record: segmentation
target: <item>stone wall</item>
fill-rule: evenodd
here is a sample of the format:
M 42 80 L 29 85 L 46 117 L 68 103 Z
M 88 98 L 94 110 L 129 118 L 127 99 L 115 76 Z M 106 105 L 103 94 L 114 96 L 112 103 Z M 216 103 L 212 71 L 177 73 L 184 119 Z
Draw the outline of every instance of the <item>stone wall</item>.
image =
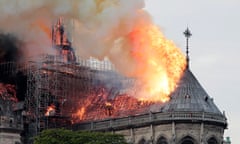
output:
M 226 118 L 222 115 L 213 114 L 209 113 L 197 112 L 191 113 L 189 116 L 189 112 L 178 112 L 164 113 L 159 112 L 155 113 L 150 113 L 146 114 L 120 118 L 95 121 L 76 124 L 72 126 L 73 130 L 78 130 L 101 131 L 111 131 L 111 132 L 124 135 L 126 139 L 129 143 L 138 144 L 182 144 L 184 141 L 189 143 L 198 144 L 205 144 L 209 143 L 214 144 L 222 144 L 224 130 L 227 126 Z
M 13 133 L 1 132 L 0 135 L 0 144 L 21 144 L 21 137 L 19 133 Z
M 112 132 L 119 134 L 123 134 L 128 142 L 131 143 L 135 144 L 139 144 L 140 141 L 143 140 L 148 144 L 159 144 L 157 143 L 159 139 L 159 138 L 164 137 L 166 140 L 168 144 L 181 144 L 184 138 L 192 138 L 194 143 L 195 144 L 207 144 L 207 141 L 211 138 L 212 138 L 216 139 L 217 143 L 220 144 L 222 143 L 222 139 L 224 130 L 221 126 L 218 126 L 201 123 L 174 123 L 170 124 L 150 125 L 147 126 L 135 128 L 131 128 L 123 130 L 117 130 Z

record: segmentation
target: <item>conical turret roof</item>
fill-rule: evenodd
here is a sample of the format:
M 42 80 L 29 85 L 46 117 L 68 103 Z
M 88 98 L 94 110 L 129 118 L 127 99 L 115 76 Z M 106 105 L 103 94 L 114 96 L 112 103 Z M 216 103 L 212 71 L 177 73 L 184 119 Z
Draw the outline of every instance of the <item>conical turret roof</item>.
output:
M 209 97 L 209 96 L 200 84 L 191 71 L 187 68 L 184 72 L 183 76 L 180 80 L 176 89 L 171 95 L 171 100 L 164 106 L 163 111 L 168 112 L 174 112 L 181 111 L 188 112 L 186 111 L 193 112 L 204 112 L 218 114 L 222 114 L 215 104 L 214 105 L 213 99 Z

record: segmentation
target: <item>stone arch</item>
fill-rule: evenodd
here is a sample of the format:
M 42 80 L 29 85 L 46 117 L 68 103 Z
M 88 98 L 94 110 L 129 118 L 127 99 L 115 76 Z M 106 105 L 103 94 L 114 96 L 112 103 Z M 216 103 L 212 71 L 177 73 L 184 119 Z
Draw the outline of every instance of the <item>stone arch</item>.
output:
M 207 138 L 207 144 L 219 144 L 217 140 L 213 135 L 212 138 L 211 136 L 208 140 Z
M 138 143 L 139 144 L 147 144 L 147 140 L 146 142 L 145 138 L 141 138 Z
M 187 135 L 188 136 L 183 137 L 178 144 L 197 144 L 196 140 L 191 136 Z
M 13 125 L 13 118 L 10 118 L 9 121 L 9 126 L 12 127 Z
M 156 144 L 168 144 L 168 141 L 166 137 L 161 135 L 157 140 Z

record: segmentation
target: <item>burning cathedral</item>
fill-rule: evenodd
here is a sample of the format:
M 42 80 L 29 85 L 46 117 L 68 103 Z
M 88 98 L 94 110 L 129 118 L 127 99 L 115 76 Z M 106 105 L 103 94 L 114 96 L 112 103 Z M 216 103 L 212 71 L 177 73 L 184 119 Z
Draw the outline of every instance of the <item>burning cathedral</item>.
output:
M 17 144 L 18 143 L 32 143 L 31 138 L 43 130 L 53 128 L 66 128 L 74 130 L 107 131 L 124 135 L 126 139 L 129 143 L 140 144 L 221 144 L 223 140 L 224 129 L 226 129 L 227 125 L 225 114 L 220 111 L 192 73 L 189 67 L 188 44 L 188 40 L 191 34 L 188 28 L 184 33 L 187 39 L 187 49 L 186 64 L 174 90 L 169 94 L 170 96 L 159 101 L 149 100 L 144 97 L 139 98 L 135 97 L 143 84 L 134 77 L 127 77 L 119 73 L 111 62 L 106 58 L 101 61 L 94 58 L 85 60 L 77 58 L 71 43 L 68 39 L 63 23 L 63 21 L 60 17 L 57 22 L 52 28 L 52 41 L 53 47 L 56 51 L 56 55 L 45 54 L 23 63 L 19 63 L 1 60 L 0 68 L 1 72 L 0 93 L 0 142 Z M 0 40 L 1 44 L 7 41 L 2 36 Z
M 0 143 L 15 144 L 33 144 L 33 137 L 44 130 L 54 128 L 64 128 L 74 130 L 80 130 L 110 132 L 124 135 L 127 141 L 132 144 L 222 144 L 224 131 L 227 127 L 227 120 L 225 114 L 221 112 L 190 70 L 188 43 L 191 33 L 188 28 L 184 33 L 186 40 L 186 56 L 169 40 L 165 38 L 157 26 L 153 24 L 149 15 L 144 9 L 144 0 L 140 0 L 128 2 L 116 0 L 93 0 L 81 1 L 77 0 L 67 1 L 36 1 L 26 0 L 26 4 L 16 1 L 0 5 L 0 33 Z M 69 28 L 61 16 L 73 19 L 72 24 L 75 28 Z M 52 22 L 56 17 L 61 17 L 56 21 Z M 76 46 L 85 48 L 80 50 Z M 52 28 L 48 27 L 52 24 Z

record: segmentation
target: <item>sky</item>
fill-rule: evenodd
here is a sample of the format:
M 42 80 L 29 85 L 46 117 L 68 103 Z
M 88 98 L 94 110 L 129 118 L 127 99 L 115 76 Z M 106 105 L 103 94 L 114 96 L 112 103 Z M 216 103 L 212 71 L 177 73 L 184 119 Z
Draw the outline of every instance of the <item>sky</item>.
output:
M 169 0 L 165 1 L 161 0 L 146 0 L 145 7 L 152 17 L 153 21 L 159 26 L 166 37 L 171 40 L 185 53 L 185 49 L 186 41 L 183 33 L 188 26 L 192 34 L 189 44 L 190 46 L 190 68 L 201 84 L 207 92 L 209 96 L 213 98 L 215 103 L 221 111 L 225 111 L 228 121 L 228 128 L 225 132 L 224 137 L 230 136 L 232 144 L 237 144 L 240 140 L 239 134 L 240 130 L 240 126 L 239 122 L 240 116 L 239 106 L 240 94 L 240 78 L 238 74 L 240 74 L 240 49 L 239 45 L 240 39 L 240 20 L 239 16 L 240 12 L 240 0 L 201 0 L 197 1 L 193 0 Z

